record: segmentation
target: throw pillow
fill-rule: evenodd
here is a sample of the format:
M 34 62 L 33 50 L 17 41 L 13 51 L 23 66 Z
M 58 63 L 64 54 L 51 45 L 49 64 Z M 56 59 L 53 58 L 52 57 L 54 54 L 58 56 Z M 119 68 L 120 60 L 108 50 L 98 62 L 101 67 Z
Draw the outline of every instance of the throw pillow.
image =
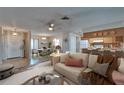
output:
M 96 63 L 92 69 L 93 69 L 93 72 L 98 73 L 98 74 L 103 76 L 106 77 L 106 73 L 109 65 L 109 63 L 104 63 L 102 64 Z
M 83 64 L 86 68 L 88 64 L 88 60 L 89 54 L 81 53 L 70 53 L 70 55 L 68 56 L 70 56 L 77 59 L 82 59 L 83 60 Z
M 109 66 L 106 73 L 107 78 L 106 79 L 110 81 L 112 83 L 114 83 L 112 79 L 112 73 L 115 69 L 116 71 L 118 67 L 117 61 L 117 57 L 114 57 L 110 55 L 104 55 L 102 56 L 98 56 L 98 58 L 97 62 L 101 64 L 105 63 L 109 63 Z
M 113 71 L 112 76 L 113 81 L 117 84 L 120 85 L 124 85 L 124 74 L 121 73 L 117 71 Z
M 124 58 L 121 58 L 120 60 L 120 64 L 118 68 L 118 71 L 124 74 Z
M 65 59 L 65 65 L 68 66 L 81 67 L 85 66 L 83 64 L 83 60 L 81 59 L 77 59 L 70 57 L 69 57 Z
M 91 68 L 94 66 L 97 61 L 98 55 L 89 55 L 89 60 L 88 67 Z

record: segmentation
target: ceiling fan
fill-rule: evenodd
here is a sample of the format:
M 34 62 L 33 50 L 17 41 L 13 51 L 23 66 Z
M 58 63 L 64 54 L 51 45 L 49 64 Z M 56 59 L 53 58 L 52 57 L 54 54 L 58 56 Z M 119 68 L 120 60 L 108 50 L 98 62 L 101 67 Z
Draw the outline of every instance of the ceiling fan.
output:
M 65 16 L 60 19 L 62 20 L 69 20 L 70 19 L 69 16 Z
M 52 23 L 53 22 L 49 23 L 48 31 L 49 30 L 50 31 L 54 31 L 55 26 L 54 22 Z M 60 20 L 67 20 L 71 19 L 67 16 L 63 16 L 65 17 L 61 17 Z
M 65 27 L 63 26 L 68 24 L 69 26 L 71 23 L 72 22 L 68 23 L 69 22 L 71 18 L 70 17 L 66 15 L 57 14 L 49 20 L 44 18 L 45 19 L 41 18 L 43 19 L 38 18 L 34 20 L 40 23 L 41 23 L 41 24 L 44 28 L 45 26 L 47 30 L 50 31 L 60 30 L 61 29 Z M 40 24 L 39 27 L 41 27 Z
M 54 29 L 55 24 L 54 23 L 50 23 L 48 29 L 49 31 L 53 31 Z

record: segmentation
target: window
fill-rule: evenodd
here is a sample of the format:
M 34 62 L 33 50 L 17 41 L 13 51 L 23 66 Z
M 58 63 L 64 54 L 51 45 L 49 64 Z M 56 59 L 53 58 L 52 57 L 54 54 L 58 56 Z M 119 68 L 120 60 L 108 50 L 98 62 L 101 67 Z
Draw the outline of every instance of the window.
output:
M 33 49 L 33 39 L 31 39 L 31 49 Z
M 55 46 L 60 45 L 60 40 L 55 38 L 53 41 Z
M 88 43 L 89 45 L 88 40 L 81 40 L 80 43 L 81 48 L 88 48 Z
M 31 39 L 31 48 L 34 49 L 38 49 L 38 39 Z

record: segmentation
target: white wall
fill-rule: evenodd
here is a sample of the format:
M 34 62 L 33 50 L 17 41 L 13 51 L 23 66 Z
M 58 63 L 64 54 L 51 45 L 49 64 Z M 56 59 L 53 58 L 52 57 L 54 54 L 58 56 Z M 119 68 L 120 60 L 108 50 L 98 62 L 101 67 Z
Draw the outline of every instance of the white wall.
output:
M 63 52 L 69 51 L 69 40 L 68 36 L 69 34 L 68 33 L 64 33 L 61 39 L 62 43 L 62 48 Z
M 67 32 L 62 34 L 59 34 L 55 36 L 54 36 L 53 40 L 55 38 L 60 40 L 60 44 L 62 47 L 62 52 L 70 51 L 71 52 L 80 52 L 80 36 L 72 32 L 68 32 L 70 31 Z
M 81 48 L 80 43 L 81 39 L 80 36 L 77 35 L 76 38 L 76 52 L 81 52 Z
M 7 57 L 8 58 L 19 57 L 23 57 L 24 55 L 24 51 L 23 47 L 24 47 L 23 41 L 24 39 L 23 32 L 19 32 L 18 31 L 17 36 L 13 36 L 11 31 L 8 31 L 7 37 L 7 41 L 6 39 L 7 42 L 4 43 L 7 43 L 7 49 L 6 47 L 7 51 L 7 55 L 6 53 Z
M 30 44 L 30 37 L 31 35 L 29 34 L 31 33 L 26 30 L 22 30 L 18 29 L 20 30 L 16 32 L 19 34 L 15 37 L 14 38 L 11 38 L 12 32 L 15 30 L 11 29 L 12 28 L 14 27 L 7 28 L 5 27 L 0 27 L 0 64 L 2 60 L 6 60 L 8 58 L 8 54 L 10 56 L 14 54 L 12 53 L 16 51 L 16 49 L 15 49 L 17 47 L 18 47 L 17 52 L 19 53 L 15 56 L 18 57 L 24 57 L 24 49 L 25 47 L 25 54 L 26 56 L 25 57 L 30 59 L 29 55 L 31 55 Z M 12 39 L 13 43 L 12 41 L 14 47 L 13 50 L 13 51 L 12 50 L 9 54 L 8 51 L 9 43 L 11 42 L 8 42 L 12 40 L 11 39 Z M 10 36 L 8 39 L 8 33 L 7 35 L 8 31 L 10 33 L 9 36 Z M 25 37 L 25 46 L 24 46 L 24 42 L 23 41 Z M 11 49 L 12 48 L 9 48 L 10 51 Z M 14 41 L 15 39 L 15 43 Z
M 80 36 L 76 35 L 78 34 L 73 33 L 69 33 L 69 51 L 72 52 L 80 52 Z
M 0 27 L 0 65 L 2 62 L 2 31 Z
M 69 51 L 69 33 L 60 33 L 62 34 L 58 34 L 55 36 L 54 36 L 53 40 L 54 38 L 59 39 L 60 43 L 61 48 L 62 47 L 61 51 L 64 52 Z
M 69 33 L 69 51 L 72 52 L 76 52 L 76 35 L 72 33 Z
M 73 52 L 79 52 L 80 50 L 80 38 L 77 34 L 73 33 L 64 33 L 60 35 L 58 34 L 59 35 L 55 36 L 55 38 L 60 40 L 62 48 L 63 53 L 64 52 L 68 51 Z M 59 37 L 58 38 L 58 36 L 59 36 Z
M 11 35 L 13 34 L 13 31 L 5 30 L 3 30 L 2 41 L 2 52 L 3 50 L 2 55 L 2 59 L 4 60 L 8 58 L 19 57 L 24 57 L 24 41 L 23 43 L 24 37 L 23 32 L 17 32 L 17 35 L 15 36 Z

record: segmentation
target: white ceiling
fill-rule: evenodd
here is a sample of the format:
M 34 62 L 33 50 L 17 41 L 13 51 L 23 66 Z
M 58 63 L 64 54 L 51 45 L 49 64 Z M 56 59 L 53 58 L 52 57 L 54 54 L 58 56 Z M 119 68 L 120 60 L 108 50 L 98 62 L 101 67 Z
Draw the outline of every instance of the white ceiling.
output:
M 33 34 L 42 34 L 55 35 L 59 33 L 68 32 L 66 31 L 78 32 L 83 31 L 83 32 L 96 30 L 100 29 L 104 29 L 113 27 L 117 27 L 124 26 L 124 8 L 101 8 L 97 7 L 91 8 L 93 7 L 71 8 L 66 8 L 51 7 L 47 8 L 42 7 L 32 8 L 31 7 L 25 8 L 23 7 L 19 8 L 2 8 L 1 6 L 0 11 L 0 24 L 3 25 L 8 25 L 13 26 L 15 25 L 19 27 L 24 28 L 31 30 Z M 48 31 L 48 25 L 46 25 L 50 22 L 53 22 L 55 25 L 55 31 L 53 32 Z M 70 18 L 70 20 L 63 21 L 62 22 L 61 17 L 65 17 L 63 16 L 69 16 Z

